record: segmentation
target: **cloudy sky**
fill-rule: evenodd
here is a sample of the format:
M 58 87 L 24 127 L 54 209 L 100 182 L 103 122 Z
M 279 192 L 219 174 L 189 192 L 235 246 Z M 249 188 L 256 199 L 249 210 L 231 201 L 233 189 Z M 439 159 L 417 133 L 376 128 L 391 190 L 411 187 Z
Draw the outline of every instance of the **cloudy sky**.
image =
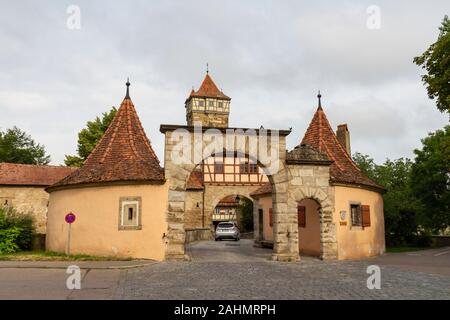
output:
M 299 1 L 121 1 L 0 1 L 0 131 L 16 125 L 46 147 L 55 165 L 63 163 L 64 155 L 76 153 L 77 133 L 90 120 L 120 103 L 124 97 L 126 77 L 130 77 L 132 98 L 147 134 L 161 160 L 163 155 L 163 136 L 159 131 L 159 124 L 185 124 L 184 101 L 192 87 L 198 88 L 205 74 L 206 62 L 210 64 L 210 73 L 218 86 L 232 98 L 230 124 L 237 127 L 294 128 L 288 139 L 288 147 L 294 147 L 303 135 L 317 106 L 317 90 L 321 89 L 324 109 L 333 127 L 347 122 L 351 133 L 352 151 L 368 154 L 380 162 L 387 158 L 412 157 L 414 148 L 420 147 L 420 138 L 448 123 L 448 117 L 438 112 L 420 80 L 421 71 L 412 61 L 413 57 L 419 55 L 437 38 L 439 25 L 444 15 L 450 12 L 449 1 Z M 374 4 L 380 8 L 380 29 L 369 29 L 367 8 Z M 66 11 L 71 4 L 80 7 L 80 29 L 67 28 L 67 20 L 74 16 Z

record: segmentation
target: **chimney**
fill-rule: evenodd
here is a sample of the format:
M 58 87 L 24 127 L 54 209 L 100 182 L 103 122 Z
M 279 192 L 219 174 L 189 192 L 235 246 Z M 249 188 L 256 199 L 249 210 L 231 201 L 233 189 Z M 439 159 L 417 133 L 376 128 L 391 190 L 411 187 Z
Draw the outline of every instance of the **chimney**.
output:
M 347 124 L 340 124 L 342 125 L 338 125 L 336 133 L 337 138 L 340 143 L 344 148 L 349 155 L 351 156 L 350 138 L 350 134 L 348 129 Z

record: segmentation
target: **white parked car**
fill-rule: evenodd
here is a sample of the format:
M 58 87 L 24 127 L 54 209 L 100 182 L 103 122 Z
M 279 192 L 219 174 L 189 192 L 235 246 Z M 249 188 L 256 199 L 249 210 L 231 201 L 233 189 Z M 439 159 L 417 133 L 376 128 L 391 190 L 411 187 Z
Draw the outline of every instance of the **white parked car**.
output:
M 215 241 L 216 241 L 224 239 L 232 239 L 236 241 L 240 241 L 240 232 L 238 228 L 236 223 L 232 221 L 228 222 L 220 222 L 217 226 L 215 233 Z

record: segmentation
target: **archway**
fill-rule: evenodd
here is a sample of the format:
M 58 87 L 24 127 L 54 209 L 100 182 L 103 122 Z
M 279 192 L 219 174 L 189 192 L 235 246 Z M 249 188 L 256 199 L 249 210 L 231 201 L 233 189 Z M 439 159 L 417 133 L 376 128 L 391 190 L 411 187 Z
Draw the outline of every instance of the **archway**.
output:
M 256 154 L 268 154 L 272 160 L 269 165 L 276 168 L 268 178 L 273 190 L 274 238 L 275 238 L 272 259 L 286 261 L 295 261 L 299 260 L 298 249 L 298 232 L 294 227 L 293 222 L 297 213 L 288 210 L 288 173 L 285 166 L 286 154 L 286 137 L 291 131 L 285 130 L 248 129 L 226 128 L 219 129 L 199 128 L 194 126 L 161 125 L 160 131 L 165 134 L 165 159 L 164 163 L 165 177 L 168 181 L 168 188 L 167 231 L 163 239 L 166 244 L 166 259 L 184 259 L 188 258 L 185 254 L 185 240 L 186 236 L 184 224 L 186 193 L 186 186 L 189 176 L 196 166 L 205 158 L 215 152 L 208 153 L 212 135 L 224 147 L 224 152 L 229 153 L 237 152 L 234 146 L 240 145 L 240 138 L 244 138 L 245 145 L 242 152 L 247 155 L 252 153 L 249 151 L 256 147 Z M 204 154 L 206 151 L 206 156 L 196 160 L 195 155 L 199 154 L 198 149 Z M 184 161 L 177 161 L 181 152 Z M 260 166 L 265 167 L 258 159 L 256 163 Z M 230 144 L 232 149 L 227 149 Z M 248 139 L 249 135 L 254 139 Z M 250 140 L 256 143 L 251 144 Z
M 321 207 L 319 203 L 313 199 L 306 198 L 300 201 L 299 201 L 297 206 L 299 235 L 299 250 L 300 254 L 309 256 L 320 257 L 321 250 L 320 233 L 320 211 Z
M 241 232 L 241 236 L 245 236 L 245 235 L 253 232 L 253 201 L 247 197 L 238 194 L 234 195 L 230 195 L 223 198 L 216 203 L 212 217 L 212 223 L 215 230 L 220 222 L 229 222 L 227 221 L 235 222 Z

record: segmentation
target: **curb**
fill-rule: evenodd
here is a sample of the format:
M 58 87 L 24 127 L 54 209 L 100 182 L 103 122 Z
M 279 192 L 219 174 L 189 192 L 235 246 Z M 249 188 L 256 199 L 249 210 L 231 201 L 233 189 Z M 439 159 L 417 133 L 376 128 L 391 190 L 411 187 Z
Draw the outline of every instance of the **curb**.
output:
M 64 266 L 51 266 L 47 265 L 37 266 L 18 265 L 2 266 L 0 262 L 0 269 L 66 269 L 70 265 L 77 265 L 77 261 L 68 261 L 67 260 L 68 264 Z M 84 265 L 79 266 L 81 270 L 85 269 L 96 270 L 112 270 L 131 269 L 144 267 L 159 263 L 156 261 L 148 263 L 132 265 L 118 266 L 92 267 L 88 265 L 89 266 L 82 266 Z

